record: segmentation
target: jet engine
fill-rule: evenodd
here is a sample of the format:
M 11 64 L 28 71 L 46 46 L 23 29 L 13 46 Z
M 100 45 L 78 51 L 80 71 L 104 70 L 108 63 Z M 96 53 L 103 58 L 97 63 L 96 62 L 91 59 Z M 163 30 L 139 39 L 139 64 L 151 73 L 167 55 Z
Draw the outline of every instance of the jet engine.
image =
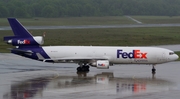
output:
M 27 46 L 32 45 L 40 45 L 44 44 L 44 40 L 42 36 L 36 36 L 32 38 L 22 38 L 16 37 L 18 38 L 15 37 L 6 41 L 8 45 L 9 44 L 10 44 L 14 46 L 18 46 L 22 45 L 20 46 L 25 45 L 29 45 Z
M 110 64 L 108 60 L 96 60 L 98 61 L 94 61 L 90 63 L 91 66 L 96 67 L 99 69 L 109 69 Z

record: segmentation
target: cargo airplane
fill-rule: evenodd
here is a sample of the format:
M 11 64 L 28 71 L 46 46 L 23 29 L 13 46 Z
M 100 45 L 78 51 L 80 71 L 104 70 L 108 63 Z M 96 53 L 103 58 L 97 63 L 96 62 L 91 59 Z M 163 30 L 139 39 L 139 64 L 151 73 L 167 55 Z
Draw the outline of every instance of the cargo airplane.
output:
M 32 36 L 32 35 L 17 19 L 13 18 L 8 18 L 8 20 L 14 34 L 14 36 L 8 36 L 4 37 L 4 41 L 8 44 L 12 44 L 10 45 L 16 46 L 16 48 L 11 48 L 11 53 L 13 53 L 19 55 L 36 60 L 43 61 L 43 62 L 60 63 L 76 63 L 80 66 L 78 67 L 77 68 L 77 72 L 81 72 L 88 71 L 90 66 L 99 68 L 100 69 L 107 69 L 114 64 L 148 64 L 152 65 L 152 73 L 155 73 L 156 69 L 155 70 L 155 65 L 169 62 L 173 61 L 179 58 L 177 54 L 176 54 L 172 51 L 168 49 L 155 47 L 125 47 L 119 46 L 115 47 L 107 46 L 40 46 L 44 43 L 43 36 Z

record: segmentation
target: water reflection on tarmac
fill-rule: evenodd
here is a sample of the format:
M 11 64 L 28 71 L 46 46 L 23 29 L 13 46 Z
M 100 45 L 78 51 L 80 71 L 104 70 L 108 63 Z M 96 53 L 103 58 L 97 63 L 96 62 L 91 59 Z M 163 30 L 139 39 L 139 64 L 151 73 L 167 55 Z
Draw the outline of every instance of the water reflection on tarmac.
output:
M 180 93 L 179 95 L 180 89 L 180 77 L 179 66 L 180 62 L 174 62 L 158 65 L 156 68 L 158 72 L 154 75 L 151 74 L 151 66 L 145 65 L 117 65 L 112 67 L 108 70 L 104 70 L 93 68 L 92 67 L 90 73 L 76 73 L 77 64 L 51 64 L 39 62 L 28 59 L 22 58 L 22 57 L 10 54 L 0 54 L 0 99 L 95 99 L 99 98 L 110 99 L 137 99 L 141 98 L 152 99 L 152 98 L 159 99 L 179 99 Z
M 142 78 L 135 78 L 137 79 L 130 78 L 126 78 L 114 77 L 112 72 L 102 72 L 102 73 L 91 76 L 86 76 L 86 73 L 80 73 L 77 75 L 65 76 L 67 75 L 61 75 L 57 77 L 53 76 L 38 77 L 36 78 L 20 81 L 17 82 L 11 85 L 10 91 L 3 94 L 3 99 L 16 99 L 37 98 L 43 98 L 43 99 L 49 96 L 50 93 L 53 98 L 57 95 L 61 97 L 58 97 L 64 99 L 70 95 L 74 96 L 73 95 L 77 96 L 79 93 L 79 97 L 80 97 L 85 94 L 89 95 L 98 96 L 115 95 L 121 97 L 129 96 L 133 95 L 138 94 L 153 92 L 168 91 L 173 87 L 173 83 L 172 82 L 160 79 Z

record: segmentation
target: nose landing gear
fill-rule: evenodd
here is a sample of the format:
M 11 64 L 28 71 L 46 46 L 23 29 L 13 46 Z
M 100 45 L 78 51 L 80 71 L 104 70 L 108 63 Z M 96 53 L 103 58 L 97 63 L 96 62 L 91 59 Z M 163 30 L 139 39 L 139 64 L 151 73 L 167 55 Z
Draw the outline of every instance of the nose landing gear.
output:
M 155 65 L 153 63 L 152 70 L 152 74 L 155 74 L 156 72 Z

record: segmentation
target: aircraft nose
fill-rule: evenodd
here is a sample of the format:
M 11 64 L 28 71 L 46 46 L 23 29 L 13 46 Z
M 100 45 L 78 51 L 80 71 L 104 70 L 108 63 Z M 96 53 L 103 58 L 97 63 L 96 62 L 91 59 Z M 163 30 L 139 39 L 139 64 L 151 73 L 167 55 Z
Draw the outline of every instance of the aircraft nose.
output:
M 176 53 L 174 56 L 174 60 L 177 60 L 179 57 Z

